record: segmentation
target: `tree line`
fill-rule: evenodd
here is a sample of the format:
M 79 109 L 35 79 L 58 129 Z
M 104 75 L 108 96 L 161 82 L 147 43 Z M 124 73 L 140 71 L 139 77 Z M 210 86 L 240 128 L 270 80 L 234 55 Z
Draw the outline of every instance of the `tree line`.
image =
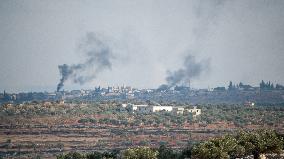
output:
M 181 150 L 176 150 L 169 148 L 165 145 L 161 145 L 159 148 L 141 147 L 128 148 L 128 149 L 119 151 L 103 152 L 95 152 L 84 154 L 76 152 L 71 152 L 57 156 L 57 159 L 183 159 L 187 158 L 198 159 L 226 159 L 241 158 L 249 156 L 253 156 L 254 159 L 258 159 L 262 156 L 269 154 L 279 154 L 283 153 L 283 147 L 284 141 L 282 136 L 271 130 L 258 130 L 256 131 L 240 131 L 235 134 L 231 135 L 227 135 L 217 138 L 210 139 L 210 140 L 191 145 Z
M 266 82 L 263 80 L 262 80 L 259 85 L 260 90 L 284 90 L 284 86 L 279 84 L 275 84 L 275 85 L 271 82 L 270 81 Z M 230 80 L 228 87 L 228 89 L 229 91 L 242 89 L 244 90 L 248 90 L 253 89 L 253 86 L 252 86 L 248 84 L 244 84 L 241 82 L 237 84 L 233 84 L 232 80 L 231 82 Z

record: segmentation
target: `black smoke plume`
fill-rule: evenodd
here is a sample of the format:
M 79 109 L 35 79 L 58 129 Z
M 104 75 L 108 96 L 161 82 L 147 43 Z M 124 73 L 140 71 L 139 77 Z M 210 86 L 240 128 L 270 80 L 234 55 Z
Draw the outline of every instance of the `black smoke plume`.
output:
M 190 48 L 198 52 L 199 50 L 198 48 L 202 48 L 205 39 L 211 31 L 211 26 L 218 20 L 218 16 L 220 11 L 225 4 L 226 0 L 209 0 L 207 1 L 198 1 L 197 5 L 195 8 L 195 15 L 198 21 L 196 22 L 198 22 L 194 29 L 194 33 L 195 45 L 197 48 Z M 184 60 L 183 66 L 184 67 L 180 69 L 172 72 L 173 71 L 168 71 L 168 74 L 166 78 L 167 84 L 162 85 L 157 89 L 162 90 L 167 90 L 174 86 L 179 85 L 183 85 L 188 84 L 191 80 L 199 77 L 202 73 L 203 72 L 209 69 L 210 61 L 210 59 L 208 59 L 200 61 L 196 61 L 195 57 L 188 53 Z
M 192 55 L 190 54 L 186 56 L 184 60 L 183 67 L 178 70 L 171 72 L 172 71 L 168 71 L 168 75 L 166 78 L 168 88 L 170 88 L 176 85 L 183 85 L 187 83 L 189 83 L 189 81 L 198 77 L 202 74 L 201 73 L 209 68 L 210 61 L 209 59 L 200 61 L 196 61 L 195 57 Z
M 82 63 L 69 65 L 65 64 L 61 65 L 58 66 L 61 77 L 60 81 L 57 86 L 57 91 L 60 91 L 66 81 L 69 80 L 72 82 L 82 84 L 89 82 L 95 79 L 99 73 L 107 69 L 111 69 L 112 65 L 111 61 L 113 57 L 111 48 L 110 47 L 107 43 L 106 41 L 105 41 L 95 33 L 89 32 L 86 36 L 82 43 L 79 46 L 79 51 L 83 53 L 85 57 L 85 59 Z

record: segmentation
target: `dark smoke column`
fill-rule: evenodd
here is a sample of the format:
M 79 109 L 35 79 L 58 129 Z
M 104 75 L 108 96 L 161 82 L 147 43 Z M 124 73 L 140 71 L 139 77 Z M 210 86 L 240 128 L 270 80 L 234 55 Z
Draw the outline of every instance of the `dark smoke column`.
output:
M 61 77 L 60 81 L 57 86 L 57 92 L 61 90 L 60 89 L 64 86 L 64 82 L 68 79 L 69 75 L 73 74 L 72 73 L 72 71 L 67 64 L 62 64 L 64 65 L 59 65 L 58 67 Z
M 177 70 L 172 72 L 170 71 L 168 71 L 168 75 L 166 78 L 167 84 L 169 88 L 179 84 L 183 84 L 187 83 L 193 79 L 199 77 L 202 72 L 209 68 L 210 61 L 208 60 L 210 59 L 200 61 L 196 61 L 195 57 L 193 55 L 189 54 L 184 58 L 183 68 L 181 68 Z
M 79 45 L 79 49 L 83 54 L 85 58 L 84 62 L 82 63 L 70 65 L 65 64 L 61 65 L 58 66 L 61 78 L 60 81 L 57 86 L 57 91 L 60 91 L 64 85 L 64 83 L 68 80 L 69 80 L 74 83 L 85 84 L 83 83 L 89 82 L 95 79 L 99 73 L 108 69 L 112 69 L 112 62 L 113 56 L 110 47 L 107 42 L 103 37 L 99 36 L 95 33 L 89 32 Z

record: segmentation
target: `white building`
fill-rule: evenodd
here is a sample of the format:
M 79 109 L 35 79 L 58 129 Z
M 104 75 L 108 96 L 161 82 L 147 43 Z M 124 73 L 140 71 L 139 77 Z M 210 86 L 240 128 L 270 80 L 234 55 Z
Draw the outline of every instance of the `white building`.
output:
M 124 110 L 128 110 L 130 112 L 136 112 L 140 114 L 147 114 L 155 112 L 170 112 L 174 109 L 173 108 L 172 106 L 164 106 L 154 105 L 156 106 L 142 105 L 126 104 L 122 104 L 119 108 L 119 109 L 122 113 Z
M 128 111 L 129 112 L 133 113 L 135 112 L 143 114 L 149 113 L 151 112 L 151 108 L 147 105 L 141 105 L 127 104 L 123 104 L 119 107 L 119 111 L 122 112 Z
M 185 109 L 185 111 L 186 111 L 193 114 L 193 117 L 197 116 L 201 114 L 201 109 L 197 109 L 197 108 L 195 105 L 193 109 Z
M 151 107 L 153 113 L 154 112 L 170 112 L 174 109 L 173 108 L 172 106 L 148 106 Z
M 126 110 L 127 104 L 122 104 L 116 109 L 120 112 L 127 112 L 127 108 Z
M 137 113 L 142 114 L 149 114 L 153 112 L 152 108 L 147 105 L 134 105 L 133 109 L 134 108 L 137 108 L 135 109 Z
M 184 110 L 184 108 L 182 107 L 174 107 L 173 110 L 172 110 L 174 114 L 183 114 Z
M 195 105 L 193 109 L 186 109 L 183 107 L 164 106 L 154 105 L 156 106 L 142 105 L 126 104 L 122 104 L 119 108 L 119 111 L 122 112 L 128 111 L 129 112 L 133 113 L 135 112 L 139 114 L 148 114 L 158 112 L 171 112 L 175 114 L 182 114 L 186 111 L 193 114 L 194 117 L 200 115 L 201 113 L 201 109 L 197 109 L 197 108 Z

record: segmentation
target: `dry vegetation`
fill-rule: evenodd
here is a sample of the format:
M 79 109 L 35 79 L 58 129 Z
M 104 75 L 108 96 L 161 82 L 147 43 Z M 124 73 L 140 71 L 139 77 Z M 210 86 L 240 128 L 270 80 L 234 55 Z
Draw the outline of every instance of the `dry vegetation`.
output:
M 241 106 L 230 106 L 226 105 L 220 106 L 198 106 L 203 110 L 203 114 L 199 117 L 194 119 L 191 114 L 177 115 L 173 115 L 169 113 L 159 113 L 148 115 L 142 115 L 123 113 L 117 112 L 117 103 L 111 103 L 89 104 L 71 104 L 41 103 L 21 105 L 5 105 L 0 108 L 0 156 L 4 156 L 24 157 L 28 158 L 40 156 L 47 158 L 53 158 L 57 155 L 75 150 L 80 152 L 105 151 L 116 149 L 124 149 L 134 146 L 141 146 L 158 147 L 164 144 L 174 149 L 184 148 L 190 144 L 206 140 L 229 133 L 233 133 L 240 128 L 245 129 L 255 129 L 264 127 L 275 129 L 279 132 L 283 132 L 283 109 L 280 107 L 268 107 L 248 108 Z

